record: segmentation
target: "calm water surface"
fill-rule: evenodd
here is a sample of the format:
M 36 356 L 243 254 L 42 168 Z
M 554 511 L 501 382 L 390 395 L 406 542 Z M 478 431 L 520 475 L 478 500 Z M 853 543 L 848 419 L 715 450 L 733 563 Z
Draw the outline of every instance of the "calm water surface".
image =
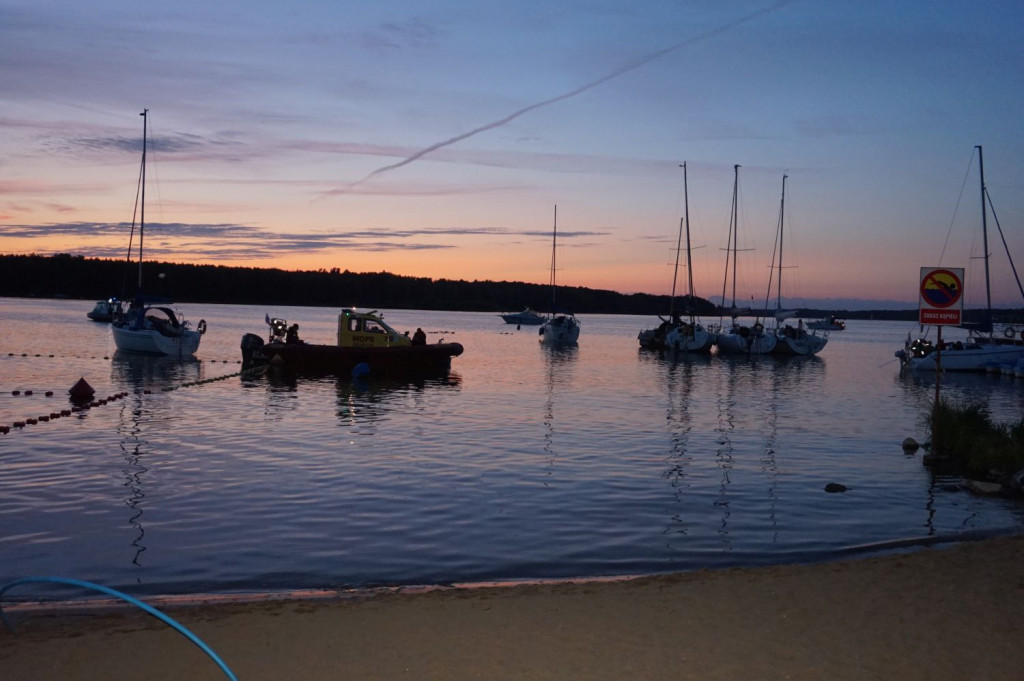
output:
M 425 329 L 430 342 L 455 339 L 466 347 L 447 378 L 408 384 L 240 375 L 239 342 L 243 332 L 265 333 L 265 313 L 299 323 L 305 340 L 325 342 L 332 338 L 337 309 L 179 304 L 192 322 L 205 317 L 210 328 L 192 362 L 116 354 L 109 328 L 85 319 L 92 302 L 0 299 L 0 426 L 68 408 L 67 389 L 82 376 L 104 397 L 126 391 L 128 396 L 82 413 L 0 434 L 0 583 L 25 576 L 56 575 L 93 581 L 138 594 L 253 591 L 614 575 L 829 559 L 865 545 L 991 531 L 1021 531 L 1024 513 L 1016 503 L 973 497 L 953 479 L 938 478 L 899 446 L 905 437 L 927 438 L 922 419 L 935 392 L 930 378 L 900 378 L 893 352 L 912 328 L 905 323 L 851 321 L 816 358 L 737 360 L 710 356 L 674 362 L 637 349 L 636 333 L 655 320 L 644 317 L 585 315 L 579 347 L 554 351 L 538 344 L 536 327 L 517 330 L 493 314 L 393 310 L 384 317 L 399 330 Z M 1024 381 L 984 376 L 949 376 L 942 383 L 949 395 L 984 401 L 998 419 L 1024 414 Z M 828 481 L 849 486 L 845 494 L 824 493 Z M 14 599 L 40 593 L 22 586 Z

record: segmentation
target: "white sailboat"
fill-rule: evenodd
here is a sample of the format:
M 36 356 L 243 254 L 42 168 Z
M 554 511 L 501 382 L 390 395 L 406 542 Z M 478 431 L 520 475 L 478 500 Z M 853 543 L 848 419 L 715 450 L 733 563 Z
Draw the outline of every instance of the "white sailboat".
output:
M 110 324 L 115 344 L 119 351 L 185 357 L 193 355 L 197 350 L 206 328 L 206 321 L 201 319 L 196 329 L 167 305 L 172 301 L 142 294 L 142 272 L 145 211 L 146 167 L 148 108 L 141 113 L 144 123 L 140 178 L 138 276 L 138 290 L 127 311 L 117 316 Z M 131 256 L 131 245 L 129 245 L 129 261 Z
M 714 336 L 697 320 L 692 308 L 695 302 L 694 295 L 688 202 L 687 167 L 685 162 L 681 164 L 684 176 L 684 215 L 680 222 L 668 320 L 661 317 L 662 323 L 657 327 L 640 331 L 638 338 L 641 347 L 658 350 L 665 349 L 675 352 L 709 352 L 714 342 Z M 685 224 L 688 282 L 687 311 L 689 321 L 685 323 L 675 311 L 676 288 L 682 237 Z
M 777 340 L 772 354 L 805 356 L 818 354 L 828 342 L 828 332 L 819 334 L 815 329 L 808 330 L 802 319 L 794 326 L 787 324 L 783 326 L 783 322 L 792 317 L 796 312 L 782 309 L 782 274 L 785 203 L 785 191 L 787 175 L 783 174 L 782 191 L 776 241 L 778 260 L 777 301 L 775 314 L 776 326 L 774 332 Z M 769 282 L 769 298 L 771 284 Z
M 901 361 L 902 369 L 914 371 L 936 371 L 940 366 L 943 371 L 985 372 L 990 368 L 1008 365 L 1013 366 L 1024 357 L 1024 325 L 996 325 L 993 320 L 990 276 L 987 214 L 991 201 L 985 184 L 982 147 L 977 145 L 981 201 L 981 215 L 984 270 L 986 294 L 986 306 L 979 321 L 962 323 L 959 327 L 968 330 L 968 339 L 942 343 L 941 349 L 925 337 L 912 340 L 909 334 L 903 348 L 897 350 L 895 354 Z M 1003 238 L 1004 247 L 1023 299 L 1024 289 L 1016 272 L 1010 252 Z M 996 225 L 1002 237 L 1002 232 L 996 218 Z
M 738 172 L 740 165 L 734 165 L 734 184 L 726 264 L 722 298 L 722 309 L 725 310 L 726 288 L 729 282 L 730 266 L 729 260 L 731 256 L 732 290 L 732 302 L 730 310 L 731 323 L 727 328 L 721 321 L 714 338 L 719 354 L 768 354 L 772 352 L 777 342 L 776 335 L 767 332 L 759 319 L 751 326 L 742 325 L 737 321 L 741 311 L 736 307 L 736 277 L 738 225 Z
M 556 305 L 556 263 L 557 241 L 557 204 L 554 210 L 554 220 L 550 280 L 552 295 L 551 313 L 545 319 L 539 330 L 539 334 L 541 342 L 552 345 L 572 345 L 577 343 L 580 332 L 580 323 L 571 312 L 559 311 Z

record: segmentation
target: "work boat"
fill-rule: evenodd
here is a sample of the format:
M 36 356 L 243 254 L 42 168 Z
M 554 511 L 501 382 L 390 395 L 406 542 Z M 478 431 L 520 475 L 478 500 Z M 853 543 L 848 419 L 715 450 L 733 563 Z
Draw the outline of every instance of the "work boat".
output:
M 388 325 L 378 311 L 360 312 L 354 309 L 342 309 L 338 316 L 336 344 L 310 343 L 300 338 L 297 324 L 289 325 L 285 319 L 265 317 L 270 328 L 269 339 L 265 342 L 260 335 L 249 333 L 244 335 L 241 342 L 243 369 L 265 366 L 278 367 L 302 373 L 321 373 L 342 375 L 399 378 L 444 375 L 450 370 L 451 358 L 463 354 L 463 345 L 451 342 L 426 343 L 425 333 L 419 332 L 411 338 Z
M 90 320 L 98 322 L 107 323 L 112 322 L 115 318 L 123 309 L 121 301 L 116 298 L 96 301 L 95 305 L 92 310 L 85 314 Z
M 912 371 L 936 371 L 940 366 L 943 371 L 985 372 L 990 369 L 1004 365 L 1014 366 L 1024 355 L 1024 324 L 995 324 L 992 312 L 987 214 L 991 201 L 985 185 L 982 146 L 976 146 L 978 157 L 981 203 L 981 216 L 984 271 L 986 295 L 986 305 L 978 320 L 961 323 L 959 327 L 968 331 L 967 338 L 943 342 L 941 347 L 924 337 L 913 339 L 908 335 L 903 347 L 894 353 L 900 359 L 902 369 Z M 993 216 L 1008 258 L 1011 270 L 1016 272 L 1010 252 L 994 212 Z M 1023 301 L 1024 288 L 1017 277 L 1016 282 Z M 966 319 L 969 312 L 965 310 L 963 314 Z
M 845 320 L 838 319 L 835 315 L 831 315 L 827 318 L 813 320 L 807 323 L 807 327 L 813 330 L 838 331 L 845 330 L 846 326 Z
M 580 323 L 571 312 L 560 310 L 555 304 L 556 284 L 556 252 L 557 230 L 557 205 L 555 206 L 551 264 L 550 282 L 552 293 L 552 300 L 551 313 L 544 321 L 539 331 L 540 340 L 544 343 L 559 346 L 576 344 L 580 333 Z
M 828 332 L 818 333 L 813 329 L 809 330 L 801 318 L 795 326 L 783 323 L 794 315 L 796 311 L 782 310 L 782 276 L 783 245 L 785 217 L 785 190 L 787 177 L 784 173 L 782 180 L 782 190 L 778 226 L 776 236 L 776 251 L 778 263 L 777 298 L 775 316 L 776 326 L 774 333 L 776 340 L 773 355 L 794 355 L 798 356 L 815 355 L 825 347 L 828 341 Z M 769 282 L 768 295 L 770 299 L 771 282 Z
M 742 325 L 738 321 L 741 312 L 736 305 L 736 278 L 738 226 L 738 171 L 740 167 L 737 163 L 734 167 L 734 188 L 733 192 L 729 235 L 721 309 L 725 310 L 726 287 L 729 281 L 731 256 L 732 292 L 732 302 L 730 310 L 731 324 L 727 327 L 720 322 L 714 339 L 719 354 L 769 354 L 774 350 L 777 340 L 775 335 L 766 331 L 764 325 L 757 318 L 751 326 Z
M 194 330 L 190 323 L 168 306 L 172 301 L 166 298 L 143 294 L 143 248 L 145 221 L 147 131 L 148 113 L 147 108 L 140 114 L 143 118 L 142 158 L 139 182 L 138 203 L 139 210 L 138 289 L 127 310 L 118 312 L 110 324 L 113 337 L 117 350 L 128 352 L 186 357 L 195 353 L 206 330 L 206 321 L 202 319 Z M 129 261 L 131 256 L 132 244 L 130 238 L 129 247 Z M 132 237 L 135 224 L 133 220 Z
M 657 327 L 643 330 L 637 335 L 641 348 L 685 353 L 692 352 L 709 352 L 714 343 L 714 337 L 697 319 L 691 308 L 695 303 L 692 269 L 692 263 L 689 219 L 686 162 L 682 164 L 684 179 L 684 215 L 680 220 L 668 320 L 660 317 L 661 322 Z M 688 321 L 684 322 L 675 311 L 676 290 L 679 262 L 684 225 L 685 225 L 688 281 L 687 309 Z

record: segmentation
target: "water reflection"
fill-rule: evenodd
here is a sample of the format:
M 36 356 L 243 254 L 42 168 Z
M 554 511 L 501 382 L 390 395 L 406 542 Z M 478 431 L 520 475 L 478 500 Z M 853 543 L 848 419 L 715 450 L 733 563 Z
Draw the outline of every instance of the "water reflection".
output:
M 685 493 L 692 486 L 687 476 L 693 457 L 690 451 L 690 435 L 693 428 L 693 420 L 691 416 L 691 396 L 694 385 L 701 383 L 710 363 L 710 356 L 689 354 L 680 356 L 680 361 L 664 356 L 658 356 L 656 361 L 662 368 L 660 374 L 667 400 L 666 411 L 666 421 L 668 428 L 670 447 L 667 460 L 668 468 L 662 475 L 673 489 L 674 500 L 680 509 L 670 517 L 670 524 L 666 531 L 685 536 L 689 530 L 688 520 L 684 518 L 682 510 Z M 649 353 L 641 353 L 642 362 L 654 356 Z M 668 548 L 674 548 L 669 541 Z
M 539 344 L 539 348 L 543 355 L 545 371 L 546 397 L 544 413 L 544 439 L 543 450 L 547 465 L 545 477 L 550 478 L 553 473 L 557 455 L 554 444 L 556 430 L 554 409 L 556 386 L 560 387 L 571 384 L 573 379 L 573 367 L 578 356 L 579 348 L 575 345 L 563 345 Z M 549 480 L 543 481 L 544 487 L 550 487 Z
M 133 391 L 148 390 L 158 390 L 175 387 L 199 380 L 202 373 L 202 363 L 194 357 L 184 358 L 138 354 L 116 351 L 111 358 L 111 376 L 115 384 L 129 388 Z
M 365 380 L 346 380 L 338 378 L 335 382 L 336 404 L 336 415 L 340 424 L 352 427 L 359 425 L 373 426 L 376 422 L 386 420 L 394 409 L 401 408 L 406 413 L 421 411 L 424 407 L 424 400 L 431 399 L 431 393 L 435 391 L 459 388 L 462 380 L 458 373 L 450 372 L 447 375 L 435 378 L 420 378 L 405 380 L 392 379 L 369 382 Z
M 141 394 L 137 393 L 128 397 L 122 405 L 119 427 L 121 438 L 120 448 L 125 464 L 121 471 L 125 481 L 123 484 L 129 494 L 123 501 L 130 511 L 128 522 L 135 532 L 130 545 L 133 551 L 131 564 L 141 568 L 140 556 L 147 549 L 143 542 L 145 530 L 142 522 L 145 479 L 149 469 L 143 464 L 146 442 L 143 437 L 141 424 L 144 412 Z

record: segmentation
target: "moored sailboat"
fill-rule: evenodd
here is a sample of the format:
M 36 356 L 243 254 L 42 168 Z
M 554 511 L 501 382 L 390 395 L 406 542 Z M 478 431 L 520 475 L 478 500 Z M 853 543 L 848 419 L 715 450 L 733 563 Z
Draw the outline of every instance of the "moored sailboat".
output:
M 766 331 L 763 323 L 758 318 L 750 327 L 737 322 L 741 312 L 736 305 L 736 280 L 738 224 L 738 172 L 740 165 L 734 167 L 734 183 L 725 273 L 725 280 L 723 284 L 722 309 L 725 310 L 726 288 L 729 282 L 730 268 L 732 277 L 732 301 L 730 309 L 731 324 L 727 327 L 721 320 L 715 336 L 715 343 L 720 354 L 768 354 L 772 352 L 777 342 L 776 336 Z
M 544 321 L 539 330 L 540 341 L 553 345 L 572 345 L 577 343 L 580 332 L 580 323 L 571 312 L 559 310 L 556 304 L 556 262 L 557 240 L 557 205 L 555 205 L 550 280 L 552 295 L 551 313 Z
M 828 332 L 818 333 L 813 329 L 808 329 L 801 318 L 795 327 L 789 324 L 783 326 L 783 322 L 792 317 L 795 312 L 782 309 L 782 273 L 785 215 L 785 192 L 787 175 L 783 174 L 782 189 L 776 239 L 778 272 L 777 285 L 777 299 L 775 317 L 776 327 L 774 331 L 776 343 L 772 353 L 779 355 L 815 355 L 823 349 L 828 341 Z M 769 282 L 769 297 L 771 284 Z
M 117 350 L 128 352 L 186 357 L 195 353 L 206 330 L 206 321 L 202 319 L 194 330 L 190 323 L 168 306 L 171 301 L 165 298 L 142 294 L 143 280 L 143 245 L 145 222 L 145 204 L 148 132 L 148 108 L 141 113 L 143 120 L 142 157 L 139 184 L 139 208 L 138 289 L 127 310 L 117 315 L 111 323 L 111 330 Z M 130 241 L 128 256 L 130 262 L 132 246 Z
M 691 246 L 688 202 L 687 167 L 685 161 L 682 165 L 684 180 L 684 215 L 681 219 L 677 243 L 676 256 L 668 319 L 661 318 L 661 324 L 655 328 L 642 330 L 637 337 L 642 348 L 659 350 L 667 349 L 673 352 L 708 352 L 714 344 L 714 336 L 697 320 L 692 308 L 695 302 L 692 269 L 692 250 Z M 685 224 L 688 283 L 687 310 L 689 321 L 685 323 L 675 311 L 676 291 L 682 237 Z
M 1013 365 L 1024 357 L 1024 325 L 998 325 L 994 322 L 991 295 L 990 258 L 988 242 L 988 212 L 991 202 L 985 182 L 982 147 L 977 145 L 981 204 L 981 219 L 986 303 L 979 320 L 961 323 L 960 327 L 968 332 L 968 338 L 939 344 L 922 337 L 913 340 L 908 336 L 903 347 L 895 352 L 903 369 L 913 371 L 936 371 L 940 366 L 943 371 L 968 371 L 983 372 L 994 366 L 1005 364 Z M 1011 254 L 1004 238 L 1003 245 L 1023 300 L 1024 290 L 1016 271 Z M 996 225 L 1002 237 L 1002 231 L 996 218 Z

